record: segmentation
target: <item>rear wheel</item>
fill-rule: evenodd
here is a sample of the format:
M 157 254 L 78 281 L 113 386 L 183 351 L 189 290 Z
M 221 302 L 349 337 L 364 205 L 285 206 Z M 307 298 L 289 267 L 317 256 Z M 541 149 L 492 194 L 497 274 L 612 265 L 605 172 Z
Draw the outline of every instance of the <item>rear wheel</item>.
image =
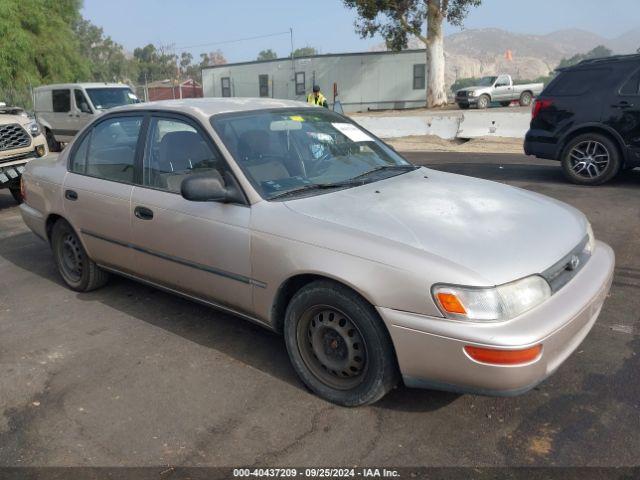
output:
M 61 149 L 61 144 L 55 138 L 52 132 L 48 129 L 46 129 L 45 132 L 45 136 L 47 143 L 49 151 L 54 152 L 59 152 Z
M 533 96 L 532 96 L 531 92 L 523 92 L 520 97 L 519 102 L 520 106 L 529 106 L 531 105 Z
M 52 232 L 51 241 L 54 257 L 59 271 L 66 284 L 73 290 L 83 292 L 87 292 L 103 286 L 108 281 L 108 273 L 101 269 L 89 258 L 73 228 L 65 221 L 61 219 L 54 224 Z
M 395 354 L 388 332 L 373 307 L 360 297 L 341 285 L 327 281 L 317 281 L 306 286 L 295 295 L 287 308 L 285 319 L 284 332 L 287 349 L 294 368 L 307 387 L 324 399 L 345 406 L 356 406 L 370 404 L 380 399 L 397 384 L 399 378 Z
M 616 144 L 606 136 L 594 133 L 588 133 L 577 137 L 570 141 L 565 148 L 561 159 L 563 171 L 567 179 L 574 183 L 582 185 L 599 185 L 608 181 L 615 177 L 621 168 L 620 156 Z
M 486 95 L 481 95 L 478 100 L 477 107 L 479 109 L 485 109 L 489 106 L 491 101 L 489 96 L 485 94 Z

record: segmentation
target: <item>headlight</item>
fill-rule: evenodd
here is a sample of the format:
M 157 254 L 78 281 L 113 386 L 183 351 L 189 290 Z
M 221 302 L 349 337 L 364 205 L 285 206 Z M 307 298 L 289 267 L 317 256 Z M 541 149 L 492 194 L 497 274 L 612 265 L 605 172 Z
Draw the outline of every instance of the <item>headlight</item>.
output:
M 468 96 L 470 97 L 474 97 L 476 94 L 476 92 L 474 91 L 468 91 Z
M 595 246 L 595 239 L 591 224 L 589 222 L 587 225 L 587 229 L 588 241 L 586 247 L 585 245 L 585 250 L 590 254 L 592 254 L 594 250 Z
M 432 288 L 432 294 L 437 305 L 445 317 L 458 320 L 489 322 L 505 321 L 516 317 L 535 307 L 551 296 L 551 288 L 545 279 L 538 275 L 534 275 L 516 281 L 495 287 L 485 288 L 438 284 Z
M 27 127 L 28 130 L 32 137 L 34 137 L 34 138 L 40 134 L 40 128 L 38 123 L 34 121 L 30 123 Z

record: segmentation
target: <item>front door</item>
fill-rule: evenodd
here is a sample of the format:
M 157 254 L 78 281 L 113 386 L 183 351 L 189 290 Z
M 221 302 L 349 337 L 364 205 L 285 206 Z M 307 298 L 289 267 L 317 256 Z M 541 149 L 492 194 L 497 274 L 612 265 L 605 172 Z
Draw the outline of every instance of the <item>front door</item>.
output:
M 80 236 L 89 256 L 98 264 L 124 271 L 130 271 L 132 253 L 129 245 L 131 238 L 130 200 L 134 182 L 135 158 L 144 117 L 140 115 L 126 115 L 107 118 L 86 132 L 70 153 L 69 171 L 64 180 L 63 191 L 65 215 Z
M 137 275 L 157 284 L 240 311 L 250 312 L 252 308 L 252 289 L 255 282 L 251 279 L 250 246 L 250 208 L 246 205 L 210 202 L 194 202 L 184 199 L 180 193 L 180 184 L 189 174 L 216 175 L 228 179 L 230 174 L 223 158 L 207 135 L 195 122 L 180 116 L 151 116 L 144 155 L 141 185 L 134 187 L 131 199 L 133 262 Z
M 609 110 L 610 114 L 610 118 L 605 118 L 604 121 L 616 130 L 623 138 L 625 144 L 630 148 L 631 160 L 635 165 L 640 164 L 640 69 L 637 69 L 631 76 L 627 78 L 615 97 Z
M 80 89 L 74 89 L 74 96 L 73 94 L 74 104 L 72 109 L 73 115 L 71 118 L 72 128 L 77 132 L 84 128 L 94 117 L 92 108 L 91 108 L 84 92 Z
M 499 76 L 495 84 L 494 93 L 491 98 L 495 101 L 506 101 L 510 100 L 513 96 L 513 89 L 510 81 L 508 76 Z

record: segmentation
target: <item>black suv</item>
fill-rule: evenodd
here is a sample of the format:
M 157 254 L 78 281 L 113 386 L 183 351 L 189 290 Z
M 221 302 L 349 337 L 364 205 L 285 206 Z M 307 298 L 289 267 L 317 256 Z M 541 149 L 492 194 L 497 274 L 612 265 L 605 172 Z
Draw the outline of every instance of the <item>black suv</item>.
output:
M 597 185 L 612 179 L 622 169 L 628 169 L 640 166 L 640 55 L 625 55 L 583 61 L 577 65 L 559 70 L 558 74 L 544 90 L 534 103 L 530 128 L 525 137 L 524 150 L 527 155 L 561 161 L 564 174 L 572 182 L 583 185 Z

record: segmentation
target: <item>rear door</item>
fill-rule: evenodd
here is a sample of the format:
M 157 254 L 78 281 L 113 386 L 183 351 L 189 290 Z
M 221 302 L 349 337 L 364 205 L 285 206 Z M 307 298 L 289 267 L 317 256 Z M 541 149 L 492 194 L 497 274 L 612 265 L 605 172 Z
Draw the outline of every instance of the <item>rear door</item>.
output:
M 52 112 L 50 118 L 51 128 L 56 140 L 63 142 L 70 142 L 78 131 L 74 118 L 75 113 L 71 97 L 71 89 L 67 88 L 51 89 L 52 101 Z
M 131 239 L 130 201 L 135 175 L 136 158 L 145 117 L 139 114 L 129 115 L 124 114 L 117 116 L 109 116 L 85 133 L 79 141 L 74 143 L 70 156 L 69 171 L 65 178 L 63 190 L 65 215 L 80 236 L 90 257 L 99 264 L 129 272 L 131 261 L 131 250 L 129 246 Z
M 151 116 L 143 159 L 143 173 L 140 184 L 133 188 L 131 204 L 133 264 L 138 276 L 178 291 L 241 311 L 250 312 L 252 308 L 252 287 L 256 284 L 251 277 L 250 248 L 251 237 L 249 232 L 250 208 L 244 204 L 187 201 L 180 193 L 181 182 L 191 174 L 220 176 L 228 185 L 231 174 L 222 156 L 206 132 L 195 122 L 185 117 L 159 114 Z

